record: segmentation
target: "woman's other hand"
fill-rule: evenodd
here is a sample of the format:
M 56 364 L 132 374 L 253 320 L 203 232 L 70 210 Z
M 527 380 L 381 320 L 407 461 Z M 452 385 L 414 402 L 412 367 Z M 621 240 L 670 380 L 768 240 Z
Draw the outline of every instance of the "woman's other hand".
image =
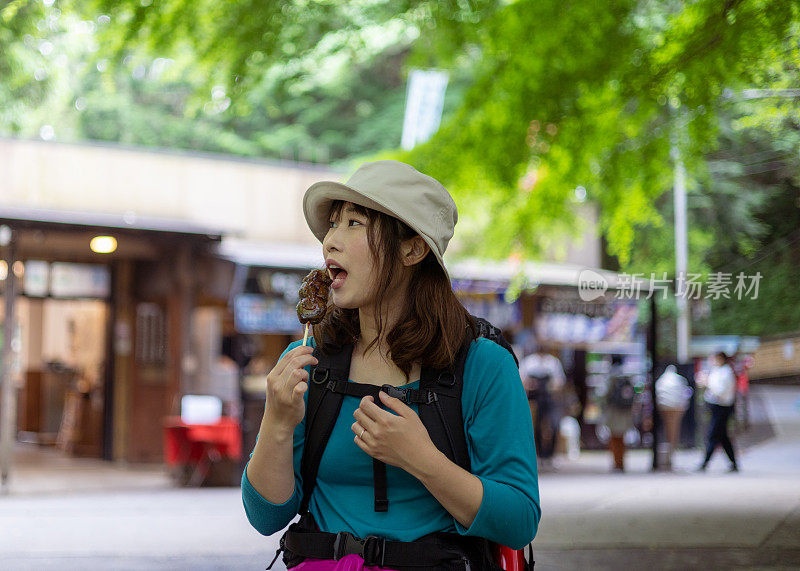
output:
M 381 409 L 370 396 L 364 397 L 354 413 L 356 421 L 351 427 L 355 435 L 355 442 L 361 449 L 373 458 L 413 473 L 415 463 L 425 460 L 431 452 L 438 452 L 421 420 L 416 412 L 400 400 L 380 390 L 379 395 L 382 404 L 395 413 Z

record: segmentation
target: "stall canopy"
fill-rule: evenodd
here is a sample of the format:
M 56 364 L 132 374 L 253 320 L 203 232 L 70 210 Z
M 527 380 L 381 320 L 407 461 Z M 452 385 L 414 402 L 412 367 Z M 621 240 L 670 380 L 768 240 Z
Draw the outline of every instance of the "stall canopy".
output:
M 279 242 L 256 242 L 233 238 L 224 238 L 217 247 L 216 255 L 240 265 L 246 266 L 303 269 L 321 268 L 325 265 L 321 245 Z
M 725 335 L 717 335 L 715 336 L 693 336 L 690 341 L 689 352 L 691 357 L 705 357 L 719 351 L 724 351 L 727 355 L 732 355 L 737 352 L 748 354 L 755 353 L 760 345 L 760 338 L 753 336 Z
M 610 289 L 617 287 L 621 284 L 620 274 L 610 271 L 573 264 L 533 261 L 521 263 L 468 259 L 446 263 L 455 286 L 468 289 L 471 282 L 483 282 L 480 287 L 500 291 L 505 290 L 513 279 L 522 276 L 529 287 L 540 284 L 578 287 L 585 280 L 593 278 L 605 281 Z M 321 268 L 324 264 L 321 245 L 317 244 L 306 244 L 273 242 L 269 243 L 248 241 L 226 236 L 217 247 L 217 255 L 238 264 L 249 266 L 302 269 Z M 647 291 L 646 281 L 639 281 L 642 290 Z

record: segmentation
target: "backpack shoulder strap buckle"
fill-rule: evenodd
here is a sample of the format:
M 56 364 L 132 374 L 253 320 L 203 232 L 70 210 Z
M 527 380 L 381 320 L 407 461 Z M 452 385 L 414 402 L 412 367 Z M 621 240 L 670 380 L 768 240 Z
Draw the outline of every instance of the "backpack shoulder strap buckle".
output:
M 437 393 L 431 390 L 427 390 L 427 397 L 426 404 L 432 404 L 438 401 L 438 397 Z

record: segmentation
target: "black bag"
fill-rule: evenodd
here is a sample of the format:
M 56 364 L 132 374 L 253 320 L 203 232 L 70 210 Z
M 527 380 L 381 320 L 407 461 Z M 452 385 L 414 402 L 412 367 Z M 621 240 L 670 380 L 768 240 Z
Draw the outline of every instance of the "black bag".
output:
M 608 404 L 613 407 L 623 409 L 630 409 L 634 403 L 635 395 L 635 391 L 631 376 L 619 374 L 611 377 L 610 382 L 610 389 L 608 399 Z

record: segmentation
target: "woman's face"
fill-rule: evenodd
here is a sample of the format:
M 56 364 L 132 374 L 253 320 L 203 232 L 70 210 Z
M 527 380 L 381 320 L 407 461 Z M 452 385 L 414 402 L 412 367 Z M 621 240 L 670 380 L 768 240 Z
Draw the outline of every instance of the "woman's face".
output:
M 331 213 L 328 232 L 323 241 L 323 251 L 329 275 L 333 281 L 331 285 L 332 302 L 338 307 L 346 309 L 355 309 L 371 304 L 375 297 L 375 286 L 378 268 L 370 249 L 368 240 L 369 220 L 353 208 L 353 204 L 348 202 L 343 205 L 338 214 Z

